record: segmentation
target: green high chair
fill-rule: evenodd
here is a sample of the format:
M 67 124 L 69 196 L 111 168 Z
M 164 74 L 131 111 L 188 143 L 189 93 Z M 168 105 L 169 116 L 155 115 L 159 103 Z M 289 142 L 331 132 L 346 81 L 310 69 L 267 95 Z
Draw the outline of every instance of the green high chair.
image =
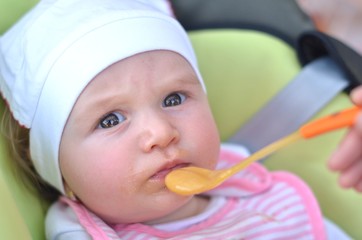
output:
M 238 129 L 293 78 L 300 72 L 301 66 L 294 48 L 284 40 L 266 32 L 246 29 L 218 28 L 220 29 L 200 29 L 190 30 L 189 34 L 197 55 L 200 69 L 206 84 L 210 103 L 223 141 L 227 141 Z M 362 221 L 362 195 L 350 190 L 344 190 L 339 187 L 337 181 L 337 175 L 329 171 L 326 166 L 327 159 L 342 137 L 346 130 L 341 130 L 307 141 L 301 141 L 274 154 L 263 163 L 271 170 L 285 170 L 293 172 L 305 180 L 311 187 L 319 201 L 324 215 L 336 223 L 355 239 L 362 239 L 362 229 L 359 225 Z M 48 205 L 42 198 L 29 190 L 12 174 L 7 140 L 1 134 L 0 142 L 0 239 L 33 239 L 38 240 L 45 239 L 44 228 L 44 219 Z M 0 0 L 0 35 L 30 8 L 36 4 L 37 0 Z M 347 95 L 342 92 L 314 117 L 325 115 L 350 106 L 351 104 Z M 0 116 L 2 116 L 6 104 L 1 99 L 0 104 Z

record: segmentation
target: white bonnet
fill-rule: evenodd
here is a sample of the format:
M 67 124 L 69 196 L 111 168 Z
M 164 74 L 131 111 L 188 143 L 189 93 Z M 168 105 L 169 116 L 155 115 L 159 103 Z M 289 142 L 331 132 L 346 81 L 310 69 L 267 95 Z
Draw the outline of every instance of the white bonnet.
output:
M 58 154 L 62 133 L 68 117 L 78 97 L 87 84 L 100 72 L 113 63 L 138 53 L 153 50 L 168 50 L 176 52 L 183 56 L 193 67 L 203 87 L 202 79 L 197 69 L 196 59 L 187 35 L 184 30 L 177 21 L 173 19 L 168 2 L 160 0 L 44 0 L 37 5 L 7 32 L 0 39 L 0 92 L 7 102 L 15 118 L 23 126 L 30 129 L 30 153 L 36 169 L 43 179 L 63 193 L 64 189 L 58 161 Z

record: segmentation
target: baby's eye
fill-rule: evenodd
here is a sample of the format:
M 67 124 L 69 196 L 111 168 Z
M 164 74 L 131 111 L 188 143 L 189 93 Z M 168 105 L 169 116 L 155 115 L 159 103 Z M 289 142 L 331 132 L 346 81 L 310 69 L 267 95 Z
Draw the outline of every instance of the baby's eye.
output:
M 122 114 L 121 114 L 117 112 L 113 112 L 111 113 L 110 113 L 101 119 L 99 123 L 98 128 L 109 128 L 113 127 L 117 125 L 126 119 L 125 118 Z
M 179 105 L 185 101 L 186 97 L 184 94 L 178 93 L 173 93 L 169 95 L 164 99 L 163 104 L 164 107 L 170 107 L 174 106 Z

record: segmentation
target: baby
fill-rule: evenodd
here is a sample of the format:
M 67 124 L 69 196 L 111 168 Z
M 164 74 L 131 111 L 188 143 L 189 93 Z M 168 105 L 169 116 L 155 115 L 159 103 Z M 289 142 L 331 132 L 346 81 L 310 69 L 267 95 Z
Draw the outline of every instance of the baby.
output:
M 49 210 L 46 221 L 47 239 L 54 239 L 206 239 L 323 239 L 332 236 L 342 239 L 349 239 L 339 228 L 323 218 L 317 202 L 309 188 L 298 178 L 286 172 L 269 173 L 262 165 L 254 164 L 217 188 L 207 193 L 193 196 L 180 196 L 165 188 L 165 176 L 174 169 L 189 166 L 194 166 L 211 169 L 228 167 L 248 155 L 242 146 L 226 145 L 220 149 L 219 135 L 208 104 L 204 83 L 198 69 L 194 53 L 185 31 L 173 17 L 169 2 L 158 0 L 148 1 L 134 0 L 50 0 L 42 1 L 0 38 L 1 49 L 0 62 L 1 77 L 0 88 L 12 114 L 6 116 L 22 134 L 13 136 L 11 140 L 19 153 L 16 158 L 23 171 L 46 187 L 39 190 L 50 195 L 50 199 L 56 199 Z M 22 138 L 25 133 L 25 144 L 16 145 L 17 140 Z

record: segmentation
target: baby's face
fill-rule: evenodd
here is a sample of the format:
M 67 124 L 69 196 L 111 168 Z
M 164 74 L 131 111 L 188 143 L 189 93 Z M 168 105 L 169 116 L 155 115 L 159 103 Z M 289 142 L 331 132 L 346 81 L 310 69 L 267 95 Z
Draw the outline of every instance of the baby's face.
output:
M 186 60 L 178 54 L 168 51 L 152 51 L 133 56 L 112 65 L 95 77 L 82 93 L 76 103 L 65 127 L 60 147 L 60 164 L 64 181 L 83 203 L 106 221 L 117 223 L 146 222 L 152 220 L 172 219 L 173 214 L 177 215 L 177 209 L 191 204 L 191 197 L 179 196 L 169 191 L 165 186 L 165 177 L 172 169 L 191 165 L 206 168 L 215 168 L 219 150 L 219 138 L 215 124 L 207 102 L 207 98 L 192 68 Z

